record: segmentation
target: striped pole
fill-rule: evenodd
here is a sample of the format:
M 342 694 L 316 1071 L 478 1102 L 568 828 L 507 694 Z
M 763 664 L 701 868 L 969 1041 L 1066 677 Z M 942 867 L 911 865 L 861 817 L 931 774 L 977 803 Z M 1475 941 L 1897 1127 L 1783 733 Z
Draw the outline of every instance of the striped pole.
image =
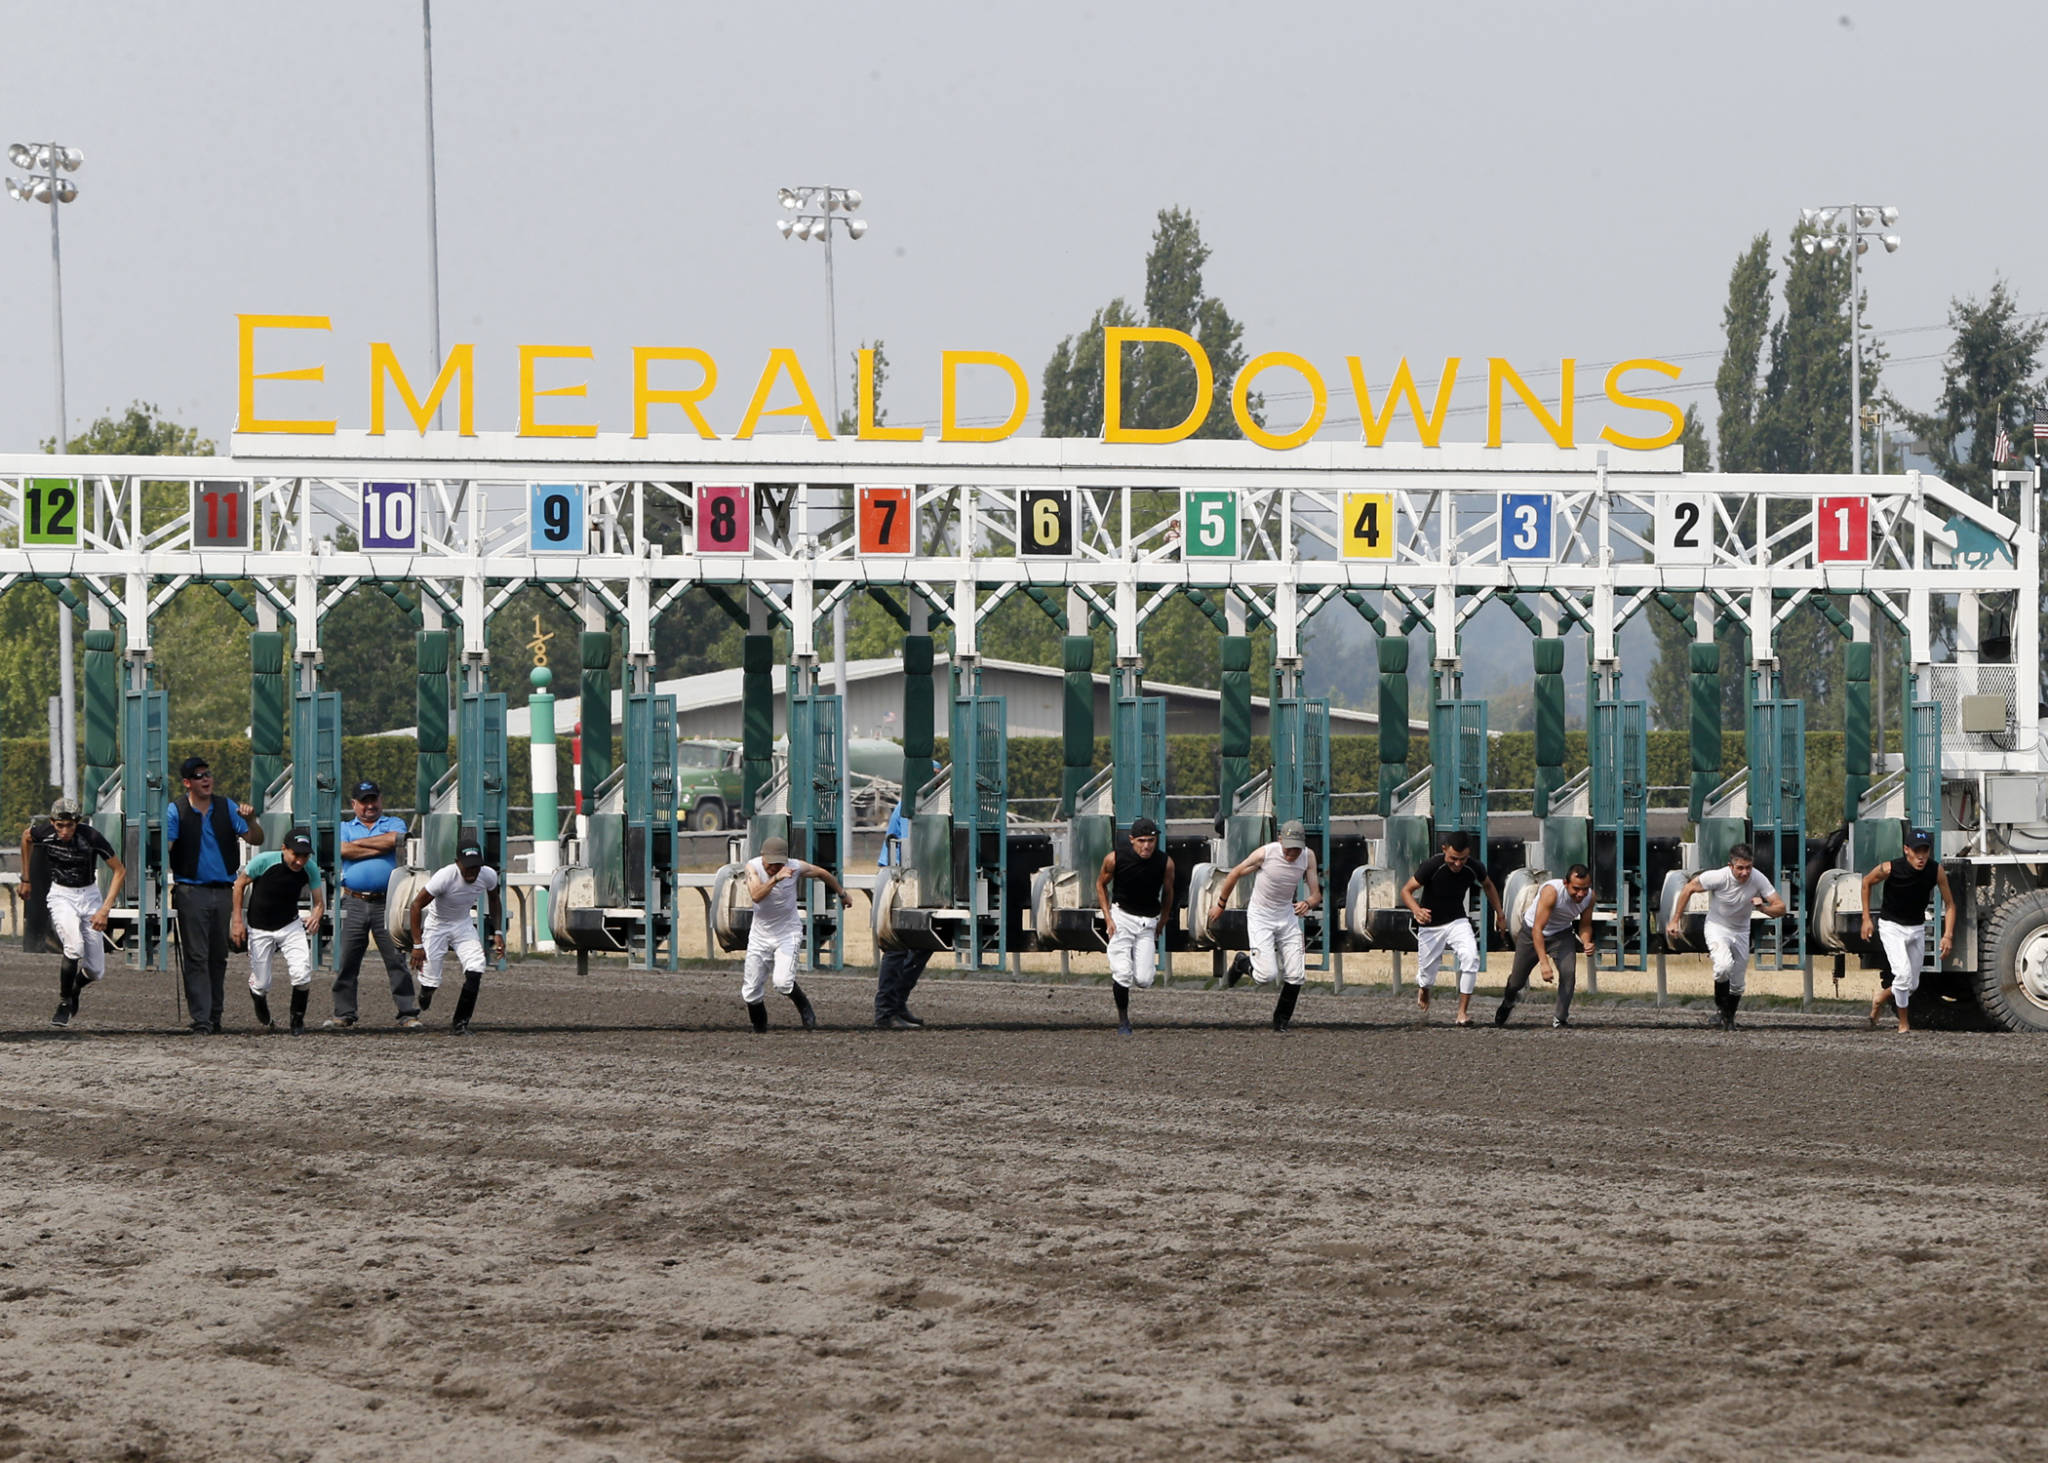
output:
M 531 670 L 531 690 L 528 705 L 534 828 L 534 848 L 530 867 L 535 875 L 551 875 L 559 864 L 559 835 L 554 697 L 548 690 L 552 677 L 550 669 L 538 665 Z M 548 892 L 544 884 L 535 894 L 537 950 L 553 952 Z

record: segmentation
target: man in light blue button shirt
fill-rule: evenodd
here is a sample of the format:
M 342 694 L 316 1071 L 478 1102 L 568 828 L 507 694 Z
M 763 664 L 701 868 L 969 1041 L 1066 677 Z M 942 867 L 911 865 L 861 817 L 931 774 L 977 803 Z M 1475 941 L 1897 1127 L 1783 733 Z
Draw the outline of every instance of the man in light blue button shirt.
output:
M 421 1030 L 418 1004 L 410 971 L 386 927 L 386 890 L 403 852 L 407 826 L 400 819 L 382 814 L 379 785 L 368 780 L 357 783 L 351 793 L 354 816 L 339 825 L 341 886 L 338 908 L 338 944 L 333 992 L 334 1015 L 322 1025 L 329 1030 L 352 1028 L 358 1020 L 358 978 L 368 943 L 374 939 L 385 966 L 400 1029 Z

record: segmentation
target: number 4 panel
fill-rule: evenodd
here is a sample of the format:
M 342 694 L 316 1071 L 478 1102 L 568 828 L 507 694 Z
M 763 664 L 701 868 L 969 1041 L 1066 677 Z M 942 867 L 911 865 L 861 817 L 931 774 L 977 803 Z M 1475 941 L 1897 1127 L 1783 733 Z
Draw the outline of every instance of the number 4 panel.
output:
M 1706 564 L 1712 562 L 1715 524 L 1713 501 L 1707 496 L 1661 495 L 1657 498 L 1655 528 L 1655 557 L 1658 564 Z

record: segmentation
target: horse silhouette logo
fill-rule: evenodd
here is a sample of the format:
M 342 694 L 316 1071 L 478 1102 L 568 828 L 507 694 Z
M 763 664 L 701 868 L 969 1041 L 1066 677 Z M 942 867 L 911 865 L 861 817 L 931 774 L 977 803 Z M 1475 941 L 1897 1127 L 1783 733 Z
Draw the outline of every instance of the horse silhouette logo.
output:
M 1953 560 L 1958 567 L 1980 569 L 1989 567 L 2000 554 L 2010 563 L 2015 563 L 2012 547 L 1987 529 L 1970 521 L 1958 514 L 1947 520 L 1943 526 L 1954 539 Z

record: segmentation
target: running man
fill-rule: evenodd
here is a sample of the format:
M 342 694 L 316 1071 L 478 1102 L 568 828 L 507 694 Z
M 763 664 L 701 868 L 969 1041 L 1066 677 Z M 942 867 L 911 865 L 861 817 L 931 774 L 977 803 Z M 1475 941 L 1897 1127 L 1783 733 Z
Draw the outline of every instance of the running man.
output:
M 485 957 L 473 919 L 478 901 L 488 893 L 494 957 L 505 958 L 502 903 L 497 872 L 484 866 L 481 841 L 473 835 L 465 835 L 458 847 L 456 861 L 431 875 L 414 899 L 410 909 L 411 967 L 419 976 L 419 1006 L 424 1013 L 442 982 L 442 965 L 451 951 L 463 968 L 464 980 L 451 1024 L 451 1035 L 468 1035 L 485 968 Z
M 1441 852 L 1421 863 L 1400 890 L 1400 898 L 1415 918 L 1418 954 L 1418 1007 L 1426 1014 L 1439 967 L 1447 950 L 1457 958 L 1459 1000 L 1456 1025 L 1471 1026 L 1470 1007 L 1480 967 L 1480 950 L 1468 913 L 1468 898 L 1475 889 L 1483 890 L 1497 929 L 1506 934 L 1508 926 L 1500 893 L 1477 857 L 1470 833 L 1454 830 L 1443 835 Z
M 1875 1030 L 1887 999 L 1895 1006 L 1898 1033 L 1911 1031 L 1908 1012 L 1911 996 L 1919 982 L 1924 956 L 1926 915 L 1929 899 L 1938 888 L 1942 901 L 1943 927 L 1938 956 L 1945 960 L 1952 951 L 1958 911 L 1944 867 L 1933 857 L 1933 837 L 1926 829 L 1912 829 L 1905 839 L 1902 857 L 1879 864 L 1862 878 L 1864 911 L 1861 932 L 1864 942 L 1880 941 L 1889 973 L 1889 991 L 1881 986 L 1871 1006 L 1867 1024 Z M 1882 897 L 1873 928 L 1872 891 L 1882 883 Z
M 268 1032 L 277 1030 L 268 1002 L 274 957 L 282 957 L 290 987 L 289 1031 L 294 1037 L 304 1034 L 313 967 L 309 936 L 317 930 L 324 911 L 324 892 L 317 867 L 312 862 L 313 843 L 305 829 L 295 829 L 286 837 L 282 849 L 257 854 L 242 868 L 233 887 L 230 939 L 248 942 L 249 984 L 258 1027 Z M 313 895 L 310 909 L 301 914 L 299 901 L 309 886 Z
M 1098 906 L 1104 911 L 1114 998 L 1118 1014 L 1118 1034 L 1130 1036 L 1129 1003 L 1131 985 L 1150 990 L 1155 978 L 1158 927 L 1164 911 L 1171 907 L 1174 884 L 1174 861 L 1161 850 L 1158 826 L 1149 818 L 1139 817 L 1131 824 L 1128 837 L 1103 860 L 1096 883 Z
M 797 892 L 801 879 L 819 879 L 844 905 L 845 891 L 829 870 L 790 857 L 786 838 L 772 837 L 763 842 L 760 855 L 744 866 L 748 892 L 753 904 L 741 991 L 753 1031 L 759 1035 L 769 1028 L 764 994 L 772 978 L 775 989 L 791 998 L 804 1030 L 816 1030 L 817 1015 L 796 980 L 796 957 L 805 930 Z
M 1543 981 L 1558 985 L 1552 1028 L 1570 1027 L 1570 1005 L 1575 990 L 1577 958 L 1581 950 L 1590 957 L 1595 949 L 1592 921 L 1594 898 L 1590 869 L 1575 863 L 1563 878 L 1545 881 L 1516 935 L 1514 959 L 1503 997 L 1492 1019 L 1497 1027 L 1505 1026 L 1533 971 L 1540 971 Z M 1561 938 L 1576 925 L 1576 942 Z
M 1754 849 L 1744 842 L 1731 847 L 1727 867 L 1703 872 L 1686 881 L 1676 901 L 1667 936 L 1675 940 L 1682 935 L 1682 924 L 1693 895 L 1705 891 L 1709 897 L 1704 936 L 1713 970 L 1717 1015 L 1712 1024 L 1725 1031 L 1735 1030 L 1737 1010 L 1746 989 L 1746 972 L 1750 949 L 1751 919 L 1760 914 L 1767 919 L 1781 917 L 1788 909 L 1769 879 L 1754 868 Z
M 1246 911 L 1254 981 L 1264 986 L 1279 978 L 1283 982 L 1272 1019 L 1275 1032 L 1288 1031 L 1306 970 L 1301 918 L 1320 907 L 1321 895 L 1315 853 L 1306 849 L 1303 823 L 1290 820 L 1281 827 L 1278 840 L 1260 847 L 1226 874 L 1210 912 L 1211 923 L 1221 919 L 1235 884 L 1246 875 L 1257 875 Z M 1306 898 L 1295 897 L 1303 880 L 1307 883 Z
M 24 830 L 19 897 L 25 907 L 32 899 L 33 852 L 40 850 L 48 884 L 43 893 L 51 928 L 60 943 L 60 1002 L 50 1024 L 67 1028 L 78 1013 L 83 987 L 103 977 L 107 918 L 125 883 L 125 866 L 105 837 L 90 825 L 81 823 L 78 802 L 60 797 L 51 807 L 48 824 Z M 102 898 L 96 885 L 95 864 L 104 858 L 112 875 L 108 890 Z

